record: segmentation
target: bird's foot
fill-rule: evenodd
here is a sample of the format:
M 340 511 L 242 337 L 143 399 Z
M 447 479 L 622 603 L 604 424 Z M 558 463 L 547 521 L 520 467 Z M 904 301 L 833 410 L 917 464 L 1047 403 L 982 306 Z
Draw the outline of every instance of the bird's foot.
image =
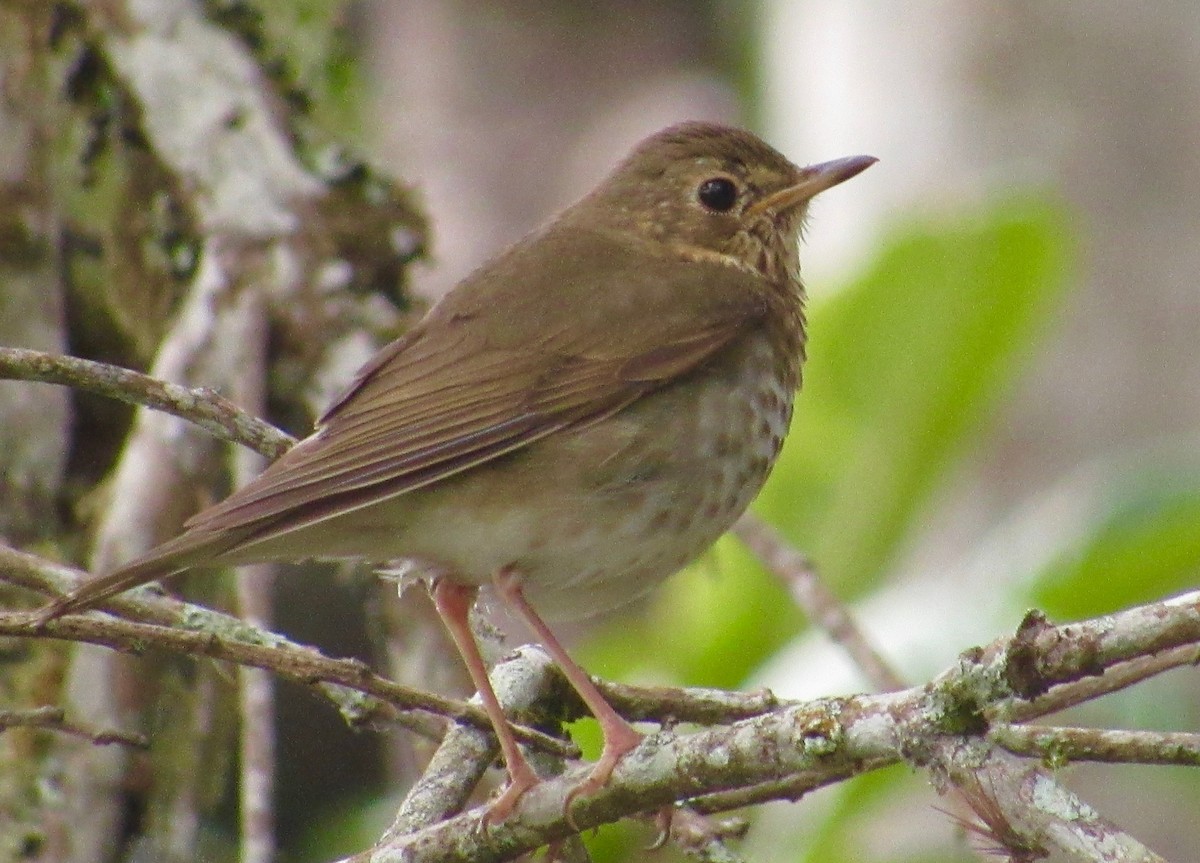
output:
M 564 817 L 573 830 L 579 830 L 570 811 L 573 802 L 579 797 L 595 793 L 607 785 L 615 768 L 625 756 L 641 743 L 643 735 L 625 721 L 604 727 L 604 747 L 600 757 L 586 777 L 569 791 L 564 801 Z
M 509 774 L 510 778 L 506 787 L 499 797 L 489 805 L 481 820 L 484 828 L 504 821 L 515 809 L 523 795 L 541 781 L 523 759 L 518 766 L 510 765 Z

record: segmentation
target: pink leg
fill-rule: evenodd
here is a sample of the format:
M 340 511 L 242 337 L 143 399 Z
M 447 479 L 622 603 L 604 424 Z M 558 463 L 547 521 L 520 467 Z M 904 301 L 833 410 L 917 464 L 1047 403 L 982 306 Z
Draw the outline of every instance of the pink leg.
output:
M 584 670 L 574 662 L 550 629 L 524 597 L 519 572 L 507 567 L 496 574 L 494 584 L 498 594 L 504 602 L 520 614 L 600 724 L 603 735 L 603 749 L 600 757 L 587 777 L 570 792 L 566 801 L 567 808 L 575 797 L 599 790 L 607 783 L 613 770 L 623 757 L 639 745 L 644 736 L 614 710 Z
M 441 577 L 433 585 L 432 594 L 437 611 L 454 642 L 480 695 L 497 737 L 506 763 L 510 781 L 504 792 L 489 808 L 484 817 L 484 824 L 501 822 L 512 812 L 522 794 L 540 781 L 520 750 L 488 677 L 487 669 L 470 628 L 469 615 L 479 588 L 461 585 Z

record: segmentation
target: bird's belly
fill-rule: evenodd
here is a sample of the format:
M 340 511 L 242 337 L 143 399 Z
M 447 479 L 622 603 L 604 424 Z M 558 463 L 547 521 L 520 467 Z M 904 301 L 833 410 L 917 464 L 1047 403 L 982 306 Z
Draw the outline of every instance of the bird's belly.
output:
M 762 487 L 780 449 L 790 419 L 794 379 L 776 373 L 777 362 L 765 343 L 752 342 L 724 363 L 652 393 L 612 416 L 543 439 L 521 450 L 432 485 L 341 517 L 353 520 L 357 547 L 338 551 L 373 558 L 407 557 L 419 560 L 464 583 L 486 584 L 499 569 L 511 567 L 520 572 L 527 597 L 547 619 L 565 619 L 599 613 L 635 599 L 705 551 L 739 516 Z M 336 520 L 325 527 L 341 535 Z

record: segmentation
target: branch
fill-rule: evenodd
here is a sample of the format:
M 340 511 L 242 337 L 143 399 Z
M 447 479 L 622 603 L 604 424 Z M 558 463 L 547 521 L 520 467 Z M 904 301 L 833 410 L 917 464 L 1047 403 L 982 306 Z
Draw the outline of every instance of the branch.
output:
M 1200 734 L 1191 733 L 1094 729 L 1090 728 L 999 725 L 992 728 L 988 736 L 991 741 L 1015 754 L 1036 757 L 1053 766 L 1060 766 L 1073 761 L 1091 761 L 1109 763 L 1134 763 L 1138 764 L 1200 766 Z
M 62 708 L 54 706 L 46 706 L 24 710 L 0 710 L 0 730 L 16 727 L 28 727 L 56 731 L 85 739 L 96 745 L 122 744 L 141 749 L 147 748 L 149 743 L 144 735 L 108 729 L 97 729 L 83 723 L 68 721 Z
M 968 653 L 929 684 L 892 693 L 822 700 L 783 707 L 771 713 L 688 735 L 656 733 L 619 764 L 608 787 L 575 802 L 571 819 L 583 829 L 700 796 L 703 812 L 765 799 L 764 788 L 779 798 L 790 798 L 820 785 L 900 761 L 928 766 L 974 797 L 972 807 L 986 812 L 985 800 L 999 801 L 1001 817 L 1015 832 L 1006 841 L 1026 847 L 1042 842 L 1086 860 L 1158 861 L 1156 857 L 1038 770 L 993 749 L 983 737 L 987 730 L 983 717 L 986 707 L 1025 696 L 1008 682 L 1008 670 L 1037 668 L 1036 680 L 1069 682 L 1145 653 L 1200 638 L 1200 591 L 1174 599 L 1063 627 L 1025 623 L 1017 636 Z M 478 829 L 479 810 L 389 840 L 352 860 L 385 863 L 393 861 L 508 860 L 573 832 L 561 808 L 565 796 L 582 775 L 579 770 L 531 789 L 511 818 L 484 831 Z M 1045 646 L 1045 653 L 1031 654 L 1031 645 Z M 1117 858 L 1104 847 L 1120 850 Z
M 595 680 L 606 698 L 626 718 L 635 721 L 651 721 L 663 724 L 685 722 L 705 725 L 722 724 L 767 713 L 789 703 L 765 689 L 755 692 L 738 692 L 696 687 L 638 686 L 599 680 Z
M 953 746 L 951 741 L 926 739 L 918 735 L 909 739 L 929 743 L 910 748 L 909 756 L 953 784 L 983 823 L 995 844 L 1014 859 L 1032 859 L 1047 846 L 1082 855 L 1089 860 L 1107 860 L 1108 848 L 1121 847 L 1125 859 L 1154 860 L 1158 857 L 1094 812 L 1040 769 L 1024 767 L 978 740 L 970 747 Z M 998 701 L 981 691 L 978 711 L 959 699 L 956 710 L 967 709 L 957 719 L 967 732 L 976 730 L 985 715 L 1022 712 L 1026 717 L 1123 680 L 1130 684 L 1139 678 L 1134 671 L 1101 683 L 1105 663 L 1093 665 L 1092 642 L 1106 642 L 1115 656 L 1128 646 L 1124 639 L 1136 640 L 1137 620 L 1124 620 L 1125 632 L 1105 632 L 1103 621 L 1089 622 L 1070 632 L 1050 626 L 1040 614 L 1030 613 L 1013 641 L 1000 651 L 1005 655 L 1003 676 L 1010 695 Z M 735 533 L 790 589 L 796 602 L 845 649 L 874 685 L 884 690 L 897 688 L 901 681 L 872 646 L 837 597 L 824 585 L 807 559 L 751 513 L 735 525 Z M 1182 619 L 1175 635 L 1162 634 L 1162 639 L 1180 638 L 1176 644 L 1150 645 L 1125 659 L 1113 658 L 1110 668 L 1136 660 L 1141 663 L 1164 647 L 1193 652 L 1196 638 L 1191 622 Z M 1082 637 L 1076 661 L 1052 673 L 1042 664 L 1059 640 Z M 1191 757 L 1176 746 L 1169 751 L 1178 759 Z M 1055 687 L 1069 692 L 1056 698 L 1049 691 Z M 1022 730 L 1013 728 L 1012 738 L 1016 746 Z M 1130 748 L 1125 756 L 1136 761 L 1137 748 Z M 1078 752 L 1085 745 L 1083 739 L 1072 739 Z M 984 796 L 977 791 L 985 784 L 993 793 Z M 1035 784 L 1041 789 L 1036 796 L 1027 791 Z M 1159 749 L 1152 752 L 1154 758 L 1168 757 Z M 1094 735 L 1089 742 L 1098 748 L 1100 740 Z M 1116 751 L 1109 746 L 1108 757 L 1116 758 Z
M 498 747 L 494 735 L 479 728 L 457 725 L 449 730 L 428 764 L 422 776 L 408 792 L 392 824 L 384 834 L 382 841 L 388 842 L 459 813 L 486 769 L 496 757 Z M 537 704 L 545 700 L 558 671 L 542 648 L 526 644 L 495 665 L 490 675 L 497 695 L 507 715 L 517 715 L 535 709 Z
M 1058 626 L 1052 625 L 1040 611 L 1030 611 L 1022 622 L 1014 639 L 1006 645 L 1000 669 L 1004 683 L 1018 698 L 1031 699 L 1046 694 L 1052 687 L 1099 676 L 1109 669 L 1126 662 L 1182 647 L 1200 649 L 1200 591 L 1193 591 L 1176 597 L 1080 622 Z
M 843 647 L 874 688 L 880 691 L 894 691 L 904 688 L 904 681 L 875 648 L 837 597 L 823 582 L 809 560 L 780 536 L 776 530 L 749 511 L 734 525 L 733 532 L 746 546 L 788 589 L 797 605 L 807 614 L 812 623 L 823 629 L 833 641 Z
M 1200 647 L 1189 643 L 1148 656 L 1139 656 L 1110 667 L 1100 677 L 1088 677 L 1074 682 L 1061 685 L 1031 701 L 1019 701 L 1002 706 L 988 715 L 994 720 L 1017 722 L 1051 714 L 1129 687 L 1166 671 L 1186 665 L 1200 665 Z
M 0 347 L 0 378 L 57 384 L 115 399 L 133 405 L 151 408 L 187 420 L 219 439 L 242 445 L 273 460 L 295 444 L 292 437 L 243 411 L 232 402 L 210 389 L 180 386 L 128 369 L 74 357 L 16 348 Z
M 714 811 L 772 797 L 794 798 L 808 789 L 904 759 L 940 766 L 961 787 L 970 788 L 985 762 L 1003 763 L 961 745 L 964 736 L 986 731 L 984 716 L 1008 703 L 1053 704 L 1053 686 L 1073 686 L 1156 651 L 1196 650 L 1200 637 L 1200 592 L 1058 628 L 1036 613 L 1026 618 L 1016 636 L 964 654 L 959 663 L 926 685 L 889 696 L 871 696 L 790 706 L 688 738 L 660 733 L 623 764 L 609 789 L 578 802 L 573 818 L 582 828 L 699 795 L 697 810 Z M 324 680 L 378 697 L 400 707 L 427 709 L 485 724 L 487 718 L 459 703 L 412 691 L 375 676 L 359 662 L 331 660 L 213 612 L 158 597 L 145 590 L 112 601 L 115 610 L 201 631 L 114 619 L 94 614 L 63 617 L 40 630 L 27 614 L 0 614 L 0 634 L 55 637 L 90 641 L 130 652 L 155 647 L 265 667 L 306 684 Z M 0 547 L 0 573 L 7 581 L 48 594 L 71 588 L 79 576 L 72 570 Z M 559 804 L 541 813 L 534 803 L 524 802 L 512 824 L 525 827 L 518 847 L 527 850 L 570 833 Z M 460 818 L 413 833 L 382 848 L 382 861 L 397 848 L 421 848 L 440 860 L 445 841 L 461 851 L 463 837 L 450 838 Z M 1039 773 L 1010 770 L 1013 792 L 1031 800 L 1031 782 L 1040 797 L 1087 808 Z M 781 715 L 796 726 L 801 752 L 784 757 L 776 753 Z M 750 747 L 773 765 L 739 770 L 738 746 Z M 567 794 L 570 778 L 547 783 L 530 794 L 530 800 Z M 1132 842 L 1089 811 L 1085 830 Z M 770 695 L 745 696 L 755 710 L 773 705 Z M 702 703 L 738 708 L 739 698 L 718 697 Z M 706 762 L 712 746 L 727 754 L 718 765 Z M 987 787 L 1004 788 L 1009 780 L 988 775 Z M 666 702 L 678 708 L 688 702 L 674 692 Z M 1054 836 L 1061 824 L 1035 828 Z M 509 828 L 509 822 L 490 829 L 489 837 Z M 1062 841 L 1081 841 L 1073 833 Z M 526 811 L 537 818 L 526 824 Z
M 682 736 L 664 732 L 653 735 L 618 765 L 609 784 L 595 794 L 577 799 L 572 810 L 573 821 L 583 830 L 692 797 L 783 778 L 795 773 L 847 768 L 884 759 L 892 764 L 901 758 L 895 739 L 879 719 L 891 708 L 895 696 L 865 696 L 855 699 L 830 699 L 796 706 L 729 725 Z M 513 816 L 485 830 L 478 829 L 481 810 L 475 810 L 384 843 L 352 860 L 388 863 L 394 861 L 507 860 L 577 832 L 564 816 L 563 801 L 589 767 L 543 782 L 526 793 Z
M 942 775 L 952 782 L 984 826 L 974 828 L 995 845 L 980 850 L 1002 855 L 1012 861 L 1036 861 L 1048 856 L 1051 850 L 1058 850 L 1071 859 L 1093 863 L 1167 863 L 1162 858 L 1098 813 L 1036 766 L 1024 765 L 1014 757 L 977 739 L 955 741 L 947 738 L 940 746 L 939 761 L 948 768 Z

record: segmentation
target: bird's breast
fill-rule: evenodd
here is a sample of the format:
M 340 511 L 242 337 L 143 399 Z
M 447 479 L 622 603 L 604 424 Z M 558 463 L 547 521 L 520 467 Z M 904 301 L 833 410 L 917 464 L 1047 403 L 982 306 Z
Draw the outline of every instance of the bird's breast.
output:
M 541 489 L 550 500 L 530 525 L 529 549 L 514 564 L 526 573 L 527 594 L 547 617 L 566 617 L 601 611 L 632 600 L 703 553 L 738 518 L 761 489 L 781 449 L 791 417 L 795 383 L 795 359 L 785 359 L 766 337 L 750 337 L 696 372 L 645 397 L 614 416 L 530 448 L 527 457 L 530 471 L 555 478 L 556 489 Z

